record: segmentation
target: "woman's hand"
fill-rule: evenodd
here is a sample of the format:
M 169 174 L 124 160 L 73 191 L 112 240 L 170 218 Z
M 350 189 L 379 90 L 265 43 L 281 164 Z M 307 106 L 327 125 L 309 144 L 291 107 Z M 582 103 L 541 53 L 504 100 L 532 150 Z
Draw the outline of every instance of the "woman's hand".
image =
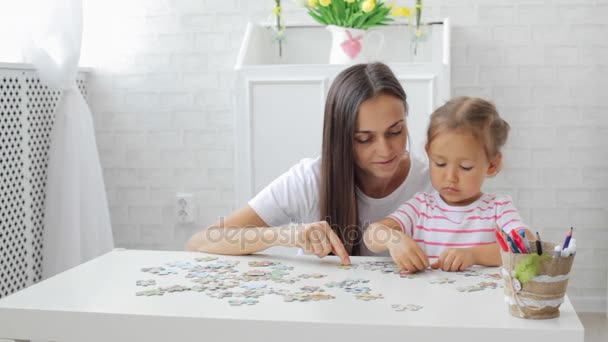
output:
M 424 270 L 429 266 L 428 258 L 425 253 L 413 239 L 401 231 L 393 230 L 392 236 L 388 242 L 387 246 L 391 256 L 396 264 L 403 270 L 413 273 Z
M 314 222 L 316 223 L 306 224 L 298 233 L 297 246 L 303 249 L 305 254 L 314 254 L 320 257 L 326 257 L 331 251 L 340 258 L 343 265 L 350 265 L 351 263 L 350 259 L 342 243 L 337 235 L 326 221 Z
M 437 261 L 431 265 L 432 268 L 437 269 L 441 269 L 445 271 L 462 271 L 466 269 L 471 266 L 476 264 L 475 260 L 475 256 L 473 250 L 469 248 L 448 248 L 442 253 Z

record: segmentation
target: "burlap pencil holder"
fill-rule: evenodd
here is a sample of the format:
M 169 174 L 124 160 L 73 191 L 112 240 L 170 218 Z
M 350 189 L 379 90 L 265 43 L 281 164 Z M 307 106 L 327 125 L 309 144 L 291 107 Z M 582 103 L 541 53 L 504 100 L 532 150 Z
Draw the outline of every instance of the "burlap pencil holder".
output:
M 567 288 L 569 276 L 575 255 L 565 257 L 551 258 L 556 245 L 552 243 L 542 242 L 543 255 L 547 254 L 550 258 L 541 259 L 539 274 L 524 284 L 514 277 L 514 271 L 518 264 L 532 254 L 518 254 L 501 251 L 502 263 L 502 276 L 505 282 L 504 287 L 505 301 L 509 307 L 510 314 L 516 317 L 531 319 L 547 319 L 559 316 L 559 307 L 563 301 Z M 536 254 L 536 247 L 535 242 L 531 240 L 532 253 Z

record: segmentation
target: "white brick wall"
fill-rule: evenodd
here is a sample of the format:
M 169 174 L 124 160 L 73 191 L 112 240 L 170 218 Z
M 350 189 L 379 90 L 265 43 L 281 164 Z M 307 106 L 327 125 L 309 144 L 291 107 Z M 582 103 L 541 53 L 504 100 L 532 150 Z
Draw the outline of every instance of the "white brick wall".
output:
M 90 20 L 82 57 L 96 68 L 91 78 L 90 95 L 117 245 L 136 248 L 181 249 L 186 238 L 194 231 L 232 210 L 233 182 L 233 118 L 234 74 L 232 70 L 247 20 L 267 20 L 274 1 L 230 0 L 138 0 L 113 15 L 113 30 L 108 29 L 106 22 Z M 513 129 L 505 154 L 507 165 L 500 175 L 488 183 L 488 189 L 511 194 L 528 222 L 548 240 L 561 241 L 568 227 L 574 224 L 579 249 L 569 292 L 577 307 L 587 310 L 605 310 L 608 251 L 608 154 L 607 150 L 608 110 L 605 94 L 608 84 L 608 2 L 604 0 L 553 1 L 505 0 L 486 1 L 480 0 L 426 0 L 424 13 L 433 18 L 450 17 L 454 26 L 452 37 L 452 95 L 474 95 L 493 99 Z M 193 192 L 196 197 L 195 225 L 176 225 L 173 213 L 174 194 L 180 191 Z M 308 18 L 290 2 L 285 0 L 286 18 Z M 121 33 L 112 35 L 114 47 L 102 39 L 108 30 Z M 85 6 L 85 16 L 100 9 Z M 101 48 L 112 51 L 109 57 L 99 53 Z M 414 1 L 399 0 L 400 4 L 411 5 Z

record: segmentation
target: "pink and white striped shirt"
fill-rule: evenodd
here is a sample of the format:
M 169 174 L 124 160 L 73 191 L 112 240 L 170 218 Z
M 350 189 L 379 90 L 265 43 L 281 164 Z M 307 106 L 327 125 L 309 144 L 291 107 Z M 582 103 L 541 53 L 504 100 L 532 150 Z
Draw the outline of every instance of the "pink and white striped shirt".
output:
M 495 227 L 499 227 L 508 233 L 513 229 L 527 228 L 521 218 L 510 197 L 505 195 L 483 194 L 477 201 L 466 206 L 449 206 L 441 198 L 437 191 L 430 193 L 418 192 L 414 197 L 403 204 L 389 217 L 397 221 L 405 233 L 414 239 L 429 257 L 439 257 L 446 248 L 463 248 L 495 243 Z

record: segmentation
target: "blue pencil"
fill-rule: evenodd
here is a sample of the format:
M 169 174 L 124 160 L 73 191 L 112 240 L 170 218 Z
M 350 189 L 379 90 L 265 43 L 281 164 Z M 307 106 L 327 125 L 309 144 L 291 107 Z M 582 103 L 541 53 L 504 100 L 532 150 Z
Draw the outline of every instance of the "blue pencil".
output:
M 573 227 L 571 227 L 569 231 L 567 233 L 564 244 L 563 245 L 563 249 L 566 249 L 569 245 L 570 241 L 572 237 L 573 231 Z

